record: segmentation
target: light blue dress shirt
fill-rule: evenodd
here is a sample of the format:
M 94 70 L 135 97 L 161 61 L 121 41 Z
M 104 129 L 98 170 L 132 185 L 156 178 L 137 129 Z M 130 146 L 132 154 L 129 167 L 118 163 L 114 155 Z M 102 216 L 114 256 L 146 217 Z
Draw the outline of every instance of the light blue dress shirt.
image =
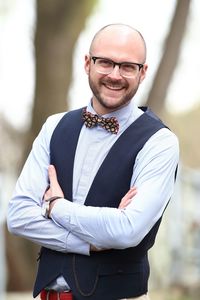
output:
M 73 175 L 73 203 L 61 198 L 54 206 L 51 213 L 52 219 L 45 219 L 41 213 L 42 199 L 48 184 L 48 167 L 50 163 L 50 153 L 49 144 L 55 127 L 65 113 L 53 115 L 47 119 L 34 143 L 31 151 L 18 180 L 12 198 L 9 203 L 8 214 L 8 227 L 11 232 L 24 237 L 44 247 L 63 252 L 72 252 L 90 256 L 90 244 L 100 249 L 114 248 L 121 249 L 138 245 L 160 217 L 173 192 L 174 184 L 174 175 L 179 157 L 179 147 L 177 137 L 167 128 L 161 129 L 152 136 L 137 155 L 130 186 L 137 186 L 137 193 L 130 204 L 124 209 L 100 207 L 87 207 L 83 205 L 93 180 L 102 162 L 112 146 L 127 127 L 143 113 L 132 101 L 126 106 L 110 114 L 104 115 L 104 117 L 115 116 L 119 122 L 119 133 L 115 136 L 99 126 L 91 129 L 87 128 L 83 125 L 80 134 L 75 156 Z M 62 290 L 67 289 L 67 285 L 62 276 L 49 287 Z M 90 102 L 86 110 L 95 113 Z

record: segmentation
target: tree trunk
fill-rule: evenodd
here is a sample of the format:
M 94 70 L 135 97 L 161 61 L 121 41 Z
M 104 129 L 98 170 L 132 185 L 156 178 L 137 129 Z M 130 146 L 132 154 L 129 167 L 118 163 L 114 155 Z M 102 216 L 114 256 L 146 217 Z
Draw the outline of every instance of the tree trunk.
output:
M 43 123 L 49 115 L 67 110 L 67 93 L 71 82 L 74 47 L 78 37 L 85 25 L 86 18 L 90 13 L 96 1 L 92 0 L 37 0 L 37 23 L 35 41 L 36 69 L 36 75 L 35 98 L 32 113 L 32 123 L 30 131 L 28 134 L 27 144 L 29 148 L 33 140 L 38 133 Z
M 148 96 L 147 104 L 153 111 L 159 115 L 161 115 L 164 110 L 164 106 L 169 85 L 178 62 L 181 46 L 187 22 L 187 18 L 189 14 L 189 9 L 191 0 L 177 0 L 177 4 L 173 18 L 168 36 L 165 43 L 164 50 L 158 69 L 155 76 L 153 84 Z

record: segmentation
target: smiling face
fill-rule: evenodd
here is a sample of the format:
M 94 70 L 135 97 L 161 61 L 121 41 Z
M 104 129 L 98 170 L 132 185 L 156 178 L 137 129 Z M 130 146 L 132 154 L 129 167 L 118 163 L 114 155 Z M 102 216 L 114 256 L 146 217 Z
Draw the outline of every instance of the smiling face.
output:
M 90 87 L 93 93 L 92 104 L 93 102 L 93 107 L 98 114 L 107 114 L 120 108 L 129 103 L 137 91 L 139 84 L 144 80 L 147 67 L 146 63 L 134 76 L 130 78 L 122 77 L 120 74 L 119 66 L 115 66 L 110 74 L 106 74 L 98 73 L 95 63 L 90 57 L 93 56 L 107 58 L 117 63 L 125 62 L 144 63 L 146 54 L 144 42 L 138 32 L 131 28 L 125 25 L 110 25 L 98 33 L 93 40 L 90 49 L 90 55 L 85 55 L 85 69 L 88 76 Z

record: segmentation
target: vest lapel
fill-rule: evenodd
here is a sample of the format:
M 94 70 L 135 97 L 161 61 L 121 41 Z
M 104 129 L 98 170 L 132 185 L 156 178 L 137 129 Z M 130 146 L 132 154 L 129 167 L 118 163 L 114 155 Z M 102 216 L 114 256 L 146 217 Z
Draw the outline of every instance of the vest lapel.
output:
M 73 173 L 73 168 L 76 149 L 81 128 L 83 124 L 82 115 L 82 108 L 77 110 L 71 111 L 66 114 L 59 123 L 54 131 L 51 139 L 50 150 L 50 158 L 51 164 L 55 165 L 56 167 L 58 179 L 65 196 L 67 199 L 72 201 Z M 58 128 L 60 130 L 55 130 Z

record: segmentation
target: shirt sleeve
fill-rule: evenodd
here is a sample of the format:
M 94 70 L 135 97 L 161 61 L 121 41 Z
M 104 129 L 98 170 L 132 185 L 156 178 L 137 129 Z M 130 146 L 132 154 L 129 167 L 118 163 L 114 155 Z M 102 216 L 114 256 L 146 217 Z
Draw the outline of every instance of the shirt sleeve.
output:
M 121 249 L 138 245 L 141 241 L 154 225 L 161 216 L 173 192 L 175 174 L 179 157 L 179 147 L 177 137 L 167 129 L 161 129 L 149 139 L 137 156 L 133 170 L 133 174 L 131 182 L 131 186 L 137 186 L 137 193 L 128 206 L 124 209 L 101 207 L 96 207 L 86 206 L 70 202 L 64 199 L 60 199 L 54 206 L 51 212 L 51 217 L 57 222 L 78 237 L 95 246 L 100 249 L 107 249 L 112 248 Z
M 58 114 L 50 117 L 43 126 L 38 136 L 34 142 L 32 149 L 25 164 L 18 180 L 12 197 L 9 203 L 8 207 L 7 222 L 9 231 L 15 234 L 26 238 L 42 246 L 55 250 L 63 252 L 71 252 L 89 255 L 89 244 L 85 241 L 72 233 L 66 228 L 50 219 L 44 218 L 41 213 L 42 199 L 45 192 L 48 186 L 48 167 L 50 162 L 49 159 L 49 145 L 52 133 L 56 125 L 62 116 L 62 114 Z

